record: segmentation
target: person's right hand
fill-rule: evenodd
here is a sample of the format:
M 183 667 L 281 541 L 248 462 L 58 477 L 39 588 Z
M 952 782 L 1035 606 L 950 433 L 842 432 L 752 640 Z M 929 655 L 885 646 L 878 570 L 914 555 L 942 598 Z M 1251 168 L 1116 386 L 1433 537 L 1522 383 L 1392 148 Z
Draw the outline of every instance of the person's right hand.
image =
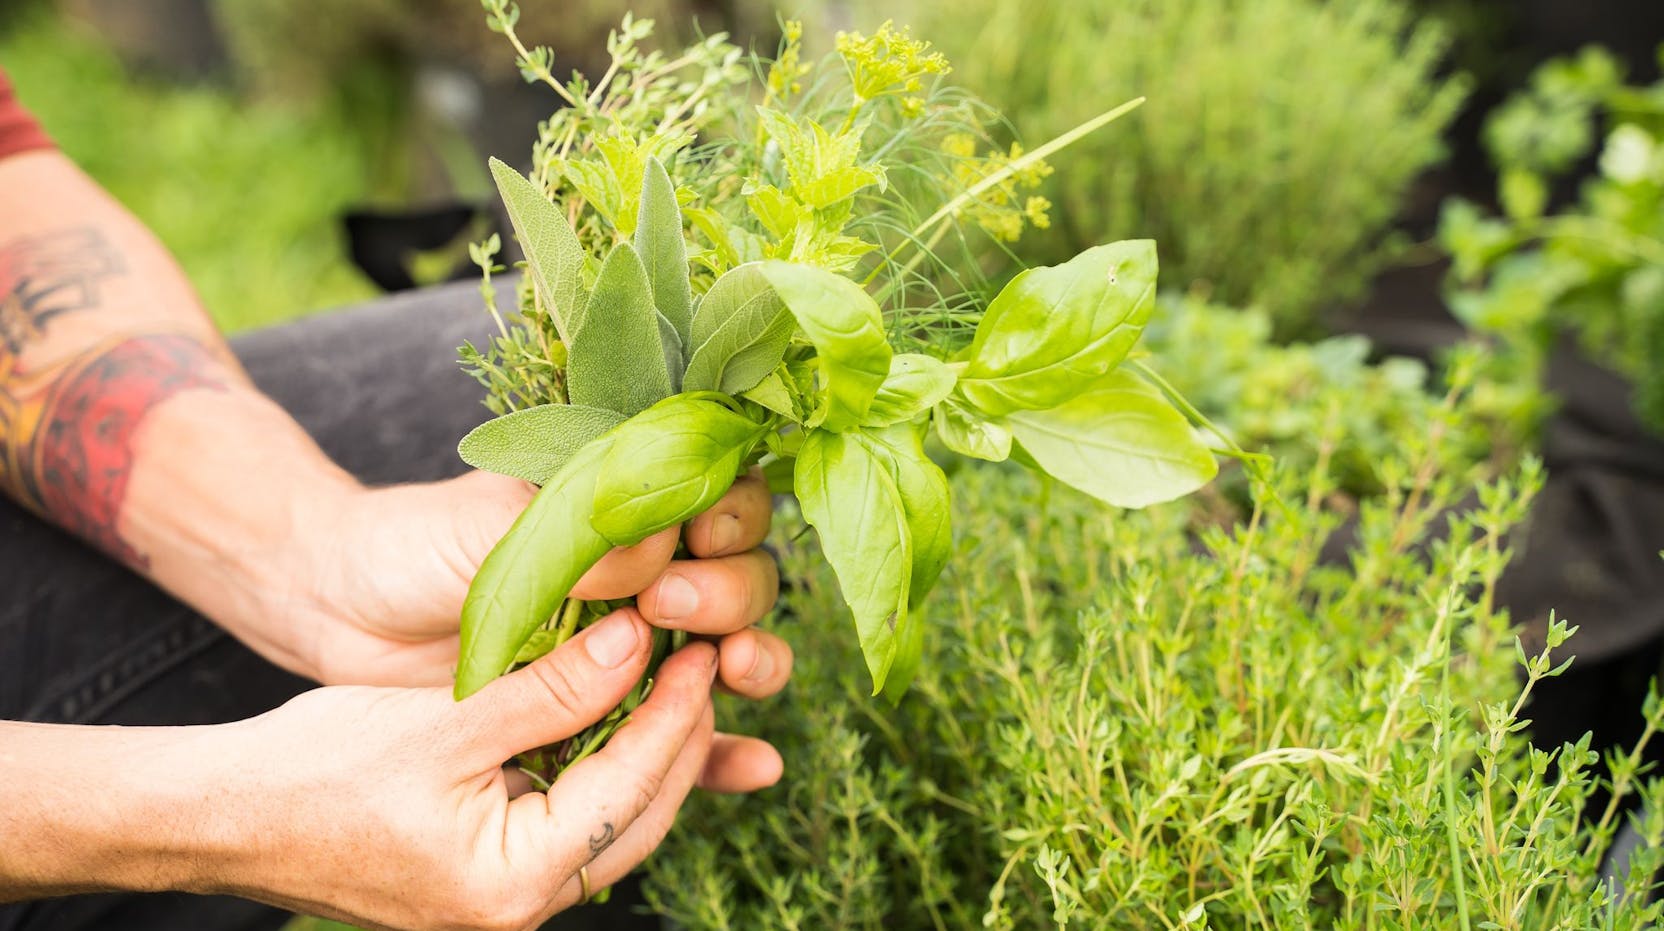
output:
M 246 781 L 222 787 L 234 819 L 211 830 L 227 845 L 222 874 L 209 880 L 204 891 L 228 892 L 365 926 L 405 929 L 527 929 L 582 898 L 579 870 L 586 867 L 592 892 L 614 883 L 655 849 L 704 769 L 712 735 L 711 693 L 718 653 L 709 643 L 693 643 L 663 662 L 649 697 L 601 751 L 569 768 L 548 791 L 516 795 L 502 766 L 516 754 L 570 737 L 608 713 L 643 675 L 649 656 L 650 628 L 633 609 L 624 609 L 593 625 L 550 654 L 456 704 L 446 688 L 327 687 L 308 692 L 267 714 L 235 726 L 233 754 Z

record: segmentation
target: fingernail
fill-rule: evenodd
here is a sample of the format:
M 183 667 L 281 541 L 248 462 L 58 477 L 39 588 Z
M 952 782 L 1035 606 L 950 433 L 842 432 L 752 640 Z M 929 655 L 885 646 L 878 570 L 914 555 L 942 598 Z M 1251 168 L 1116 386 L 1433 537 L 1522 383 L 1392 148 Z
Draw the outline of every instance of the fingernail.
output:
M 755 656 L 752 666 L 745 676 L 745 680 L 751 682 L 765 682 L 772 675 L 774 667 L 774 660 L 769 651 L 758 645 L 755 649 Z
M 635 623 L 626 615 L 614 615 L 589 628 L 583 638 L 586 650 L 594 662 L 605 668 L 613 668 L 622 664 L 634 654 L 640 639 Z
M 691 582 L 677 574 L 668 574 L 659 582 L 655 604 L 659 619 L 668 621 L 682 619 L 690 615 L 697 609 L 699 602 L 699 594 Z
M 728 514 L 721 514 L 714 519 L 711 531 L 711 550 L 716 553 L 724 553 L 738 546 L 741 538 L 741 527 L 739 519 L 736 515 Z

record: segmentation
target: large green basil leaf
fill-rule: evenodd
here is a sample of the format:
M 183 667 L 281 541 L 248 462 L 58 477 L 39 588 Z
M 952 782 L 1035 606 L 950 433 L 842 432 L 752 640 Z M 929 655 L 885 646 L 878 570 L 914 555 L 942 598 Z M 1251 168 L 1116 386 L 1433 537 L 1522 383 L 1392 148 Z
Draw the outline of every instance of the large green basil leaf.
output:
M 1040 410 L 1057 406 L 1088 389 L 1123 360 L 1140 335 L 1153 306 L 1158 261 L 1152 240 L 1115 242 L 1090 249 L 1059 266 L 1028 269 L 1015 278 L 993 299 L 978 327 L 958 386 L 964 397 L 982 412 L 995 418 L 1018 410 Z
M 823 269 L 779 261 L 763 262 L 761 270 L 817 350 L 823 385 L 816 409 L 807 420 L 807 425 L 840 432 L 860 425 L 875 396 L 889 374 L 891 355 L 879 306 L 857 283 Z
M 922 427 L 909 424 L 899 424 L 885 429 L 846 434 L 860 437 L 886 465 L 898 491 L 906 521 L 912 562 L 908 587 L 908 609 L 897 624 L 895 653 L 881 691 L 893 703 L 899 701 L 916 675 L 922 659 L 926 619 L 922 606 L 953 553 L 951 526 L 951 497 L 948 480 L 942 470 L 925 454 L 921 441 Z
M 689 395 L 678 395 L 665 399 L 615 429 L 595 491 L 592 527 L 616 546 L 634 545 L 648 536 L 692 518 L 716 503 L 735 481 L 741 464 L 768 428 L 737 413 L 718 402 Z
M 672 182 L 659 159 L 649 157 L 646 162 L 634 246 L 646 269 L 656 307 L 673 328 L 677 338 L 675 347 L 680 358 L 672 373 L 678 377 L 686 362 L 685 351 L 691 339 L 692 296 L 690 287 L 688 259 L 682 226 L 682 218 Z
M 913 562 L 906 516 L 899 490 L 886 463 L 858 436 L 813 429 L 806 438 L 795 463 L 794 486 L 806 521 L 817 530 L 825 556 L 833 569 L 843 597 L 853 613 L 865 661 L 874 680 L 874 695 L 882 692 L 898 651 L 897 633 L 905 621 L 908 609 L 908 590 Z
M 521 648 L 553 615 L 579 579 L 613 547 L 588 521 L 596 482 L 611 442 L 604 439 L 582 447 L 546 484 L 485 559 L 470 586 L 461 614 L 460 646 L 454 694 L 461 701 L 507 671 Z
M 502 161 L 491 158 L 490 168 L 528 265 L 528 270 L 545 307 L 551 314 L 563 342 L 570 343 L 580 324 L 584 301 L 581 278 L 586 254 L 563 212 L 527 179 Z
M 900 424 L 877 430 L 864 430 L 857 434 L 879 457 L 889 469 L 900 496 L 907 522 L 913 562 L 909 587 L 909 606 L 916 609 L 927 597 L 953 553 L 951 526 L 951 495 L 948 479 L 940 467 L 926 455 L 922 443 L 922 428 L 909 424 Z
M 574 404 L 547 404 L 516 411 L 481 424 L 464 437 L 458 447 L 459 456 L 471 466 L 543 485 L 582 447 L 623 421 L 624 416 L 614 411 Z
M 1114 506 L 1136 508 L 1176 499 L 1206 484 L 1217 474 L 1217 461 L 1198 439 L 1188 420 L 1154 387 L 1131 373 L 1116 370 L 1089 391 L 1054 409 L 1013 413 L 1008 419 L 1014 436 L 1031 458 L 1046 472 L 1061 481 Z
M 932 422 L 941 441 L 951 450 L 963 455 L 1000 463 L 1010 457 L 1012 449 L 1012 435 L 1008 425 L 988 418 L 950 398 L 935 406 Z
M 780 364 L 795 329 L 793 318 L 762 273 L 759 263 L 750 263 L 733 268 L 718 279 L 700 300 L 691 324 L 692 352 L 682 386 L 685 391 L 715 390 L 737 395 L 754 387 Z
M 957 377 L 948 365 L 930 356 L 903 352 L 891 357 L 889 374 L 875 395 L 864 419 L 864 425 L 882 427 L 911 420 L 928 411 L 952 393 Z
M 585 311 L 583 323 L 569 345 L 567 376 L 569 398 L 573 403 L 610 409 L 630 417 L 671 394 L 672 388 L 650 284 L 645 267 L 629 243 L 618 243 L 603 263 Z

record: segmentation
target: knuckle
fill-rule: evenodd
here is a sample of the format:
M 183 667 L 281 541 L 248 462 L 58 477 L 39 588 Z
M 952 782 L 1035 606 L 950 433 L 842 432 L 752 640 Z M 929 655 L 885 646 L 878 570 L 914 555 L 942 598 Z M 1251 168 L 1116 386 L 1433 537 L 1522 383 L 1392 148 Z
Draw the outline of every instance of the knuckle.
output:
M 585 689 L 582 675 L 568 662 L 557 660 L 537 663 L 529 667 L 534 681 L 538 684 L 540 692 L 546 694 L 548 700 L 554 707 L 567 711 L 577 711 L 584 706 Z

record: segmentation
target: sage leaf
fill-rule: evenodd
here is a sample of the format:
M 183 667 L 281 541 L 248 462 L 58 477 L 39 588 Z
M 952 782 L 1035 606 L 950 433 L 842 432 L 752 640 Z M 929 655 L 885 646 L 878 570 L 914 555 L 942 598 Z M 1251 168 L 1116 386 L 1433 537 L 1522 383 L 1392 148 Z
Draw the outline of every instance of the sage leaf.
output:
M 967 353 L 958 388 L 969 403 L 988 416 L 998 417 L 1019 410 L 1041 410 L 1058 406 L 1086 390 L 1119 364 L 1139 337 L 1153 307 L 1157 260 L 1152 240 L 1114 242 L 1093 248 L 1058 266 L 1031 268 L 1018 275 L 990 303 Z
M 584 302 L 582 275 L 586 254 L 564 213 L 530 181 L 501 160 L 491 158 L 490 169 L 523 252 L 536 290 L 553 320 L 563 343 L 569 344 L 581 321 Z
M 462 439 L 458 447 L 460 458 L 473 467 L 510 476 L 541 485 L 546 483 L 578 450 L 624 420 L 624 416 L 614 411 L 575 404 L 547 404 L 528 408 L 495 418 L 478 426 Z
M 460 644 L 454 695 L 460 701 L 506 672 L 523 645 L 551 618 L 579 579 L 613 547 L 592 528 L 588 519 L 596 482 L 610 445 L 606 439 L 583 447 L 548 481 L 483 562 L 471 584 L 461 612 Z
M 842 596 L 852 611 L 865 661 L 874 681 L 874 695 L 882 692 L 899 649 L 897 634 L 908 612 L 908 590 L 913 562 L 906 518 L 900 494 L 887 464 L 857 435 L 811 430 L 796 460 L 794 484 L 805 520 L 816 529 L 825 555 L 834 571 Z
M 673 393 L 647 272 L 629 243 L 619 243 L 609 254 L 600 269 L 586 308 L 582 327 L 575 333 L 569 346 L 568 395 L 573 403 L 613 410 L 630 417 Z
M 683 382 L 683 391 L 713 390 L 738 395 L 754 387 L 780 364 L 792 337 L 796 323 L 755 262 L 733 268 L 717 280 L 699 302 L 691 324 L 692 352 Z
M 615 430 L 594 493 L 591 527 L 616 546 L 631 546 L 653 534 L 694 517 L 717 502 L 737 478 L 741 465 L 769 427 L 736 413 L 717 401 L 685 394 L 672 396 L 634 417 Z
M 637 224 L 634 235 L 634 246 L 646 269 L 657 309 L 672 326 L 677 337 L 678 362 L 671 370 L 678 376 L 687 361 L 681 354 L 691 340 L 692 295 L 690 287 L 688 259 L 682 225 L 682 218 L 674 187 L 665 169 L 658 159 L 649 157 L 646 162 Z
M 808 418 L 805 425 L 839 432 L 859 425 L 889 373 L 892 354 L 885 333 L 882 314 L 876 302 L 855 282 L 823 269 L 779 261 L 763 262 L 761 270 L 817 351 L 823 385 L 815 411 Z
M 673 323 L 660 312 L 655 311 L 655 315 L 671 387 L 671 393 L 677 393 L 681 391 L 686 362 L 683 338 Z
M 1217 473 L 1217 463 L 1211 452 L 1198 440 L 1188 420 L 1155 387 L 1129 372 L 1116 371 L 1105 377 L 1093 389 L 1054 409 L 1013 413 L 1009 419 L 1013 436 L 1047 474 L 1104 502 L 1118 507 L 1137 508 L 1175 499 L 1206 485 Z
M 1011 456 L 1013 439 L 1010 429 L 1004 424 L 987 418 L 950 398 L 936 406 L 931 419 L 938 437 L 947 448 L 959 454 L 992 462 L 1002 462 Z
M 863 421 L 865 426 L 886 426 L 911 420 L 929 410 L 948 396 L 954 388 L 957 378 L 952 368 L 939 360 L 923 354 L 903 353 L 892 356 L 888 376 L 875 395 Z

